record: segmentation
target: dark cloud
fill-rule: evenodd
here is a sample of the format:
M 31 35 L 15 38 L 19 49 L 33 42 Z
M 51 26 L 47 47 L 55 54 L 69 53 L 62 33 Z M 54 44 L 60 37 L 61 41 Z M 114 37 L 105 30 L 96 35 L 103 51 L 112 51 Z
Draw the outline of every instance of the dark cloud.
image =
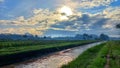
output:
M 95 16 L 89 16 L 88 14 L 84 14 L 81 16 L 76 16 L 78 15 L 74 16 L 76 15 L 69 17 L 69 20 L 60 22 L 56 24 L 51 26 L 51 27 L 56 28 L 63 28 L 63 29 L 67 27 L 68 26 L 69 26 L 74 29 L 76 28 L 77 30 L 78 27 L 84 29 L 88 28 L 86 29 L 90 28 L 91 29 L 103 28 L 102 27 L 109 19 L 101 17 Z M 79 30 L 81 30 L 80 28 Z M 74 20 L 74 18 L 75 18 L 75 19 Z
M 118 24 L 117 23 L 116 28 L 120 29 L 120 24 Z
M 86 33 L 97 34 L 104 33 L 108 34 L 106 33 L 111 32 L 107 29 L 102 28 L 103 25 L 105 25 L 105 23 L 109 20 L 111 19 L 96 16 L 89 16 L 88 14 L 84 14 L 81 16 L 79 16 L 75 15 L 68 18 L 70 19 L 66 21 L 58 22 L 58 23 L 51 26 L 51 28 L 59 28 L 56 30 L 57 29 L 53 29 L 47 30 L 45 34 L 58 34 L 65 35 L 63 34 L 67 35 L 65 34 L 69 35 L 79 33 Z M 71 31 L 70 29 L 66 30 L 67 29 L 65 28 L 69 26 L 71 29 L 75 29 L 79 31 Z
M 93 25 L 94 26 L 90 26 L 94 29 L 94 28 L 97 29 L 102 29 L 102 26 L 106 24 L 105 23 L 110 19 L 104 18 L 98 18 L 96 19 L 95 17 L 96 21 Z

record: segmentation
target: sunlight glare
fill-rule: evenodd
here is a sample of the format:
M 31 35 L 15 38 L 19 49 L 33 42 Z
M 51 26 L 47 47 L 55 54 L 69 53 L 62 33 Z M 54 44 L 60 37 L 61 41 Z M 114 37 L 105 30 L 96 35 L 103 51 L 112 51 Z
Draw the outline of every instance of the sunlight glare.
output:
M 67 16 L 69 16 L 73 14 L 72 9 L 70 7 L 64 6 L 58 11 L 61 13 L 63 13 Z

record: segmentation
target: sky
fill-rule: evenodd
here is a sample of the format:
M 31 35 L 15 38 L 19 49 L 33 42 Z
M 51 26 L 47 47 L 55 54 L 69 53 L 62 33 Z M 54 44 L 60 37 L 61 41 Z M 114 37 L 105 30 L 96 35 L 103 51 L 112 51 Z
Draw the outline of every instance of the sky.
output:
M 112 37 L 120 37 L 120 30 L 115 28 L 116 24 L 120 24 L 120 0 L 0 0 L 0 33 L 21 34 L 30 33 L 30 34 L 42 36 L 51 36 L 55 37 L 60 36 L 73 36 L 77 34 L 84 34 L 82 33 L 94 34 L 98 35 L 102 33 L 106 34 Z

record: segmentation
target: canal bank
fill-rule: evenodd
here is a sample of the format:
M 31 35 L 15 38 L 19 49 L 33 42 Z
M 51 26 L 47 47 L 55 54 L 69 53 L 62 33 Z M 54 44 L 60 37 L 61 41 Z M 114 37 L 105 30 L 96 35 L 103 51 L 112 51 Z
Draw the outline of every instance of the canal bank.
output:
M 80 54 L 89 48 L 100 44 L 103 42 L 96 42 L 98 43 L 93 43 L 82 46 L 71 48 L 65 50 L 50 54 L 46 56 L 35 59 L 33 59 L 23 62 L 19 63 L 4 67 L 4 68 L 8 68 L 6 67 L 11 68 L 58 68 L 65 64 L 66 64 L 74 59 L 80 55 L 78 54 Z

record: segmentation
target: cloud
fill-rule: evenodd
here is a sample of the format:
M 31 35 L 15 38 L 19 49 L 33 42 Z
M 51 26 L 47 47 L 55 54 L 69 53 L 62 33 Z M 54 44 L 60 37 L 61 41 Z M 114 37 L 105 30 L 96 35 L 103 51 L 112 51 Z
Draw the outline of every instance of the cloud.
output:
M 120 23 L 119 21 L 120 17 L 120 12 L 119 14 L 120 8 L 118 7 L 109 7 L 105 9 L 101 12 L 94 13 L 94 14 L 87 12 L 88 13 L 84 12 L 77 11 L 74 9 L 81 8 L 85 8 L 83 9 L 96 7 L 103 6 L 107 6 L 111 3 L 115 1 L 115 0 L 83 0 L 62 0 L 61 2 L 55 10 L 44 9 L 38 8 L 31 11 L 32 12 L 31 17 L 20 16 L 14 19 L 8 20 L 0 20 L 0 26 L 3 26 L 1 27 L 0 28 L 0 33 L 14 33 L 23 34 L 27 32 L 32 34 L 43 35 L 46 31 L 50 32 L 48 30 L 58 31 L 65 32 L 65 31 L 70 32 L 80 32 L 81 30 L 86 31 L 90 31 L 96 29 L 96 30 L 98 29 L 104 32 L 102 29 L 113 29 L 116 24 Z M 61 16 L 63 16 L 65 15 L 63 15 L 57 11 L 61 6 L 65 6 L 63 5 L 70 7 L 72 9 L 73 13 L 73 14 L 69 16 L 65 16 L 68 19 L 61 19 Z M 17 9 L 15 8 L 14 10 L 16 11 Z M 22 7 L 18 8 L 21 9 L 21 8 Z M 26 8 L 25 10 L 27 10 Z
M 109 20 L 105 22 L 102 27 L 105 28 L 114 29 L 117 23 L 120 23 L 119 21 L 111 20 Z
M 108 17 L 105 17 L 109 14 L 102 13 L 98 13 L 94 14 L 86 13 L 77 12 L 70 16 L 68 16 L 68 20 L 62 20 L 60 19 L 61 15 L 60 13 L 57 13 L 57 11 L 51 11 L 48 9 L 34 9 L 33 12 L 34 15 L 33 16 L 29 18 L 25 18 L 24 16 L 17 17 L 16 19 L 10 20 L 0 20 L 0 25 L 3 26 L 10 26 L 7 28 L 1 29 L 1 32 L 8 33 L 19 33 L 23 34 L 27 32 L 32 34 L 43 35 L 44 33 L 45 32 L 50 29 L 60 31 L 68 31 L 72 32 L 70 31 L 78 32 L 82 30 L 86 30 L 89 31 L 95 28 L 97 29 L 101 29 L 104 28 L 102 29 L 110 28 L 108 29 L 114 28 L 113 25 L 114 24 L 116 24 L 112 22 L 120 22 L 118 21 L 114 21 L 114 17 L 113 19 Z M 118 9 L 114 10 L 115 11 Z
M 9 33 L 16 33 L 14 32 L 18 33 L 17 31 L 21 31 L 19 33 L 24 34 L 22 33 L 28 32 L 33 34 L 37 34 L 41 35 L 43 32 L 50 28 L 50 26 L 55 24 L 59 22 L 57 21 L 64 21 L 60 19 L 61 15 L 60 13 L 56 13 L 56 11 L 49 11 L 49 9 L 34 9 L 33 11 L 34 15 L 33 16 L 29 18 L 25 18 L 24 16 L 17 17 L 16 19 L 10 20 L 0 20 L 0 25 L 3 26 L 9 26 L 10 29 L 6 28 L 8 29 L 1 29 L 4 31 L 0 31 L 6 33 L 6 32 Z M 17 28 L 14 28 L 15 27 Z M 40 31 L 40 34 L 39 33 Z
M 108 7 L 110 8 L 106 8 L 103 12 L 103 13 L 105 16 L 105 18 L 110 18 L 114 20 L 120 20 L 120 14 L 119 10 L 120 12 L 120 7 Z
M 120 29 L 120 23 L 116 25 L 116 28 Z
M 10 34 L 8 33 L 13 34 L 22 34 L 29 33 L 35 35 L 42 35 L 44 33 L 39 31 L 38 30 L 37 32 L 35 28 L 25 27 L 21 27 L 23 28 L 9 28 L 1 29 L 0 27 L 0 33 L 4 33 L 2 32 L 6 33 Z
M 91 30 L 95 28 L 98 29 L 102 27 L 103 25 L 104 24 L 105 24 L 107 20 L 110 20 L 106 18 L 103 18 L 103 16 L 96 14 L 98 15 L 85 14 L 81 14 L 83 15 L 78 16 L 80 15 L 76 15 L 69 17 L 69 20 L 65 21 L 61 21 L 58 23 L 51 26 L 52 29 L 55 30 L 64 30 L 71 31 L 75 31 L 78 32 L 76 31 L 87 30 Z
M 74 9 L 78 8 L 82 8 L 83 9 L 84 8 L 85 9 L 97 7 L 102 6 L 109 6 L 111 3 L 117 1 L 115 0 L 62 0 L 58 1 L 60 3 L 59 6 L 64 5 L 68 6 Z
M 115 28 L 116 25 L 120 23 L 120 14 L 119 10 L 120 12 L 120 7 L 111 7 L 107 8 L 104 10 L 103 11 L 104 18 L 109 18 L 109 19 L 103 26 L 103 28 Z

